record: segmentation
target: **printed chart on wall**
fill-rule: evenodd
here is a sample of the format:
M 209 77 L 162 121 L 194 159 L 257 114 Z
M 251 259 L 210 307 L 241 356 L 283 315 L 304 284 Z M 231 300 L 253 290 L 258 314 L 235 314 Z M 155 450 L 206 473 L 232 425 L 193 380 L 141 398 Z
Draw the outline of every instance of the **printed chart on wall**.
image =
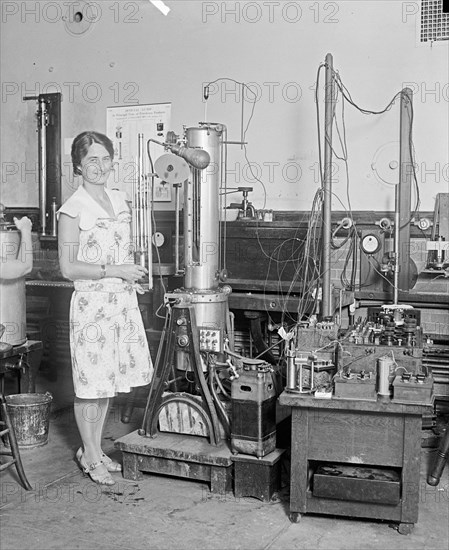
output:
M 135 183 L 137 176 L 139 134 L 143 135 L 144 150 L 143 161 L 145 174 L 150 173 L 151 169 L 147 153 L 147 143 L 150 138 L 164 143 L 167 132 L 170 128 L 171 118 L 171 103 L 162 103 L 128 106 L 116 106 L 107 108 L 107 134 L 114 143 L 114 171 L 108 182 L 108 187 L 118 189 L 127 193 L 129 199 L 131 199 L 133 182 Z M 171 191 L 168 185 L 155 178 L 153 195 L 156 200 L 171 201 Z M 151 150 L 153 163 L 159 155 L 165 154 L 163 148 L 156 144 L 151 144 Z

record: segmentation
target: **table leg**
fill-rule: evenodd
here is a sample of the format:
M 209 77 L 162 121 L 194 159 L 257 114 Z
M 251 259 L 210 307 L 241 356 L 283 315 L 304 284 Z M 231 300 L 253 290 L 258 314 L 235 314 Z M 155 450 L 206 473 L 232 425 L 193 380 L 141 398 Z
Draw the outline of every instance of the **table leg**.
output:
M 292 426 L 291 449 L 291 472 L 290 495 L 290 518 L 295 517 L 291 521 L 297 522 L 299 519 L 299 512 L 306 513 L 306 500 L 308 477 L 308 459 L 307 461 L 308 451 L 309 409 L 292 408 Z
M 301 515 L 299 512 L 290 512 L 289 516 L 289 520 L 293 523 L 300 523 Z
M 413 523 L 400 523 L 398 527 L 398 532 L 403 535 L 407 535 L 411 533 L 413 531 L 414 525 Z
M 404 418 L 404 435 L 403 466 L 402 470 L 403 500 L 401 515 L 403 530 L 409 529 L 405 525 L 416 523 L 418 519 L 419 497 L 420 464 L 421 450 L 421 431 L 422 421 L 421 416 L 415 415 L 406 415 Z
M 42 349 L 36 349 L 24 354 L 24 361 L 29 365 L 20 373 L 20 393 L 35 393 L 35 382 L 37 373 L 42 359 L 43 351 Z

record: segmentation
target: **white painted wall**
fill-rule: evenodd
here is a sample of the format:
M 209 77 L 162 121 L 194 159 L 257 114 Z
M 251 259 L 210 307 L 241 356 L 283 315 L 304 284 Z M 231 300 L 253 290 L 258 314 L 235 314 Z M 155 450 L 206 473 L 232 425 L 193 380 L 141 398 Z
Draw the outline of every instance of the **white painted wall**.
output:
M 316 117 L 313 88 L 318 68 L 328 52 L 332 53 L 335 67 L 356 103 L 367 109 L 381 110 L 406 83 L 414 90 L 414 138 L 421 194 L 421 210 L 433 210 L 435 194 L 448 191 L 448 111 L 449 97 L 447 44 L 432 47 L 417 45 L 416 32 L 418 2 L 387 1 L 295 2 L 213 2 L 166 0 L 172 10 L 166 18 L 147 0 L 115 1 L 100 0 L 94 5 L 102 9 L 98 21 L 79 37 L 69 34 L 62 19 L 70 2 L 2 0 L 1 70 L 2 86 L 1 113 L 1 200 L 8 206 L 38 206 L 36 158 L 37 140 L 33 103 L 21 101 L 24 93 L 63 91 L 63 138 L 69 138 L 86 129 L 106 130 L 106 106 L 138 103 L 172 102 L 173 130 L 181 134 L 183 124 L 193 126 L 205 118 L 227 124 L 229 140 L 240 140 L 241 105 L 231 81 L 220 81 L 207 103 L 207 116 L 202 95 L 204 83 L 226 77 L 252 84 L 261 93 L 246 137 L 248 158 L 266 186 L 266 202 L 261 185 L 251 177 L 244 153 L 238 145 L 230 147 L 228 185 L 253 186 L 252 200 L 257 208 L 308 210 L 318 185 L 316 168 L 318 163 Z M 396 160 L 399 131 L 399 103 L 383 116 L 362 115 L 347 105 L 345 111 L 350 177 L 351 207 L 359 210 L 394 209 L 394 188 L 377 177 L 394 182 L 398 172 L 389 168 L 389 161 Z M 340 161 L 332 189 L 347 205 L 344 165 Z M 72 192 L 75 183 L 70 182 L 70 156 L 64 156 L 64 198 Z M 245 125 L 252 105 L 245 102 Z M 334 132 L 334 147 L 339 151 L 338 139 Z M 298 182 L 296 167 L 298 163 L 302 173 Z M 321 100 L 321 122 L 324 118 L 324 105 Z M 334 209 L 343 209 L 335 198 Z

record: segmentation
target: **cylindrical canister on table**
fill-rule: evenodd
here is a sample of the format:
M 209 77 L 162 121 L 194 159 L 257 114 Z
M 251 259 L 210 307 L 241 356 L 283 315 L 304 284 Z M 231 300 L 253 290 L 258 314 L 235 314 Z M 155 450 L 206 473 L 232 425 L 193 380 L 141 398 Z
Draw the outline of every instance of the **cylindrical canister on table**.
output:
M 14 346 L 23 344 L 26 340 L 26 300 L 25 277 L 21 277 L 13 279 L 3 279 L 0 277 L 0 322 L 5 328 L 0 340 Z M 20 232 L 16 230 L 9 230 L 6 223 L 0 225 L 0 237 L 1 261 L 6 263 L 9 259 L 16 260 L 20 246 Z M 1 276 L 1 265 L 0 267 L 0 274 Z
M 286 388 L 290 390 L 295 390 L 297 387 L 297 371 L 295 363 L 295 358 L 293 354 L 292 355 L 288 355 L 287 360 L 287 377 Z
M 387 355 L 380 357 L 377 361 L 377 393 L 382 396 L 390 397 L 391 393 L 390 388 L 392 374 L 394 374 L 394 370 L 395 362 L 393 358 Z

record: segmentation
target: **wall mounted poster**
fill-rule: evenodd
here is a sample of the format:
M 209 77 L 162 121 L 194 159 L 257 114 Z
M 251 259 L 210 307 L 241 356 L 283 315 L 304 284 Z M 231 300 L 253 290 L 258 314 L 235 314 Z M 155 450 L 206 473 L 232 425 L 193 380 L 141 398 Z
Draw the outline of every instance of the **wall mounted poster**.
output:
M 137 180 L 138 138 L 139 134 L 143 134 L 144 149 L 143 162 L 145 174 L 150 173 L 151 169 L 147 153 L 147 143 L 150 138 L 164 143 L 166 134 L 170 130 L 171 118 L 171 103 L 162 103 L 158 104 L 151 104 L 107 107 L 107 134 L 114 143 L 114 171 L 108 182 L 108 187 L 121 190 L 127 193 L 129 199 L 131 199 L 132 191 L 132 186 Z M 169 184 L 162 184 L 159 179 L 155 177 L 153 194 L 156 201 L 171 201 L 171 190 Z M 164 154 L 164 149 L 156 144 L 151 144 L 151 151 L 153 163 L 159 155 Z

